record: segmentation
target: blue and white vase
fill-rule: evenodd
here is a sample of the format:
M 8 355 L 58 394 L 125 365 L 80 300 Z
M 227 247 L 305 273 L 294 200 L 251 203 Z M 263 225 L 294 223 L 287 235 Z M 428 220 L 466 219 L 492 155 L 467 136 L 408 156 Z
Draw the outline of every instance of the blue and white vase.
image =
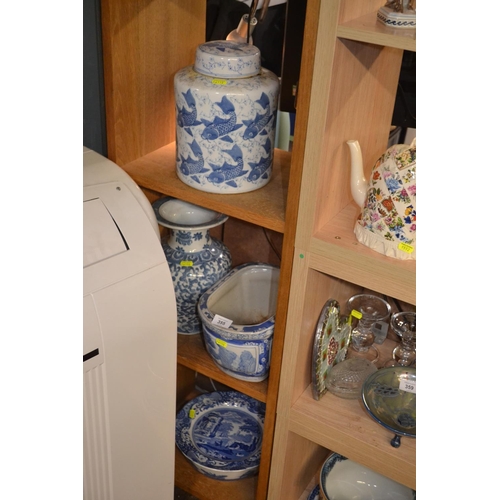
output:
M 171 273 L 176 298 L 177 312 L 177 330 L 179 334 L 190 335 L 200 334 L 202 329 L 197 310 L 197 303 L 201 294 L 231 271 L 232 261 L 229 250 L 222 242 L 211 236 L 209 230 L 226 222 L 228 216 L 169 197 L 159 199 L 152 204 L 158 223 L 170 230 L 168 236 L 162 239 L 162 245 Z
M 261 67 L 260 50 L 253 45 L 231 41 L 222 40 L 208 42 L 197 47 L 195 64 L 177 72 L 174 79 L 174 86 L 176 105 L 176 166 L 178 178 L 186 184 L 201 191 L 223 194 L 233 194 L 253 191 L 266 185 L 271 179 L 274 151 L 276 122 L 279 91 L 279 79 L 274 73 Z

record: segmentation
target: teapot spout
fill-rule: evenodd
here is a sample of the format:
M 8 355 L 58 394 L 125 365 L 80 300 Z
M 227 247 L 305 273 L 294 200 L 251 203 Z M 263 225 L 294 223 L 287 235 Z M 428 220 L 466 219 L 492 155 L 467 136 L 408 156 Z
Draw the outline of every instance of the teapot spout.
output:
M 363 208 L 365 202 L 368 184 L 364 176 L 363 162 L 361 149 L 358 140 L 348 140 L 347 145 L 349 146 L 351 157 L 351 193 L 356 204 L 362 208 Z

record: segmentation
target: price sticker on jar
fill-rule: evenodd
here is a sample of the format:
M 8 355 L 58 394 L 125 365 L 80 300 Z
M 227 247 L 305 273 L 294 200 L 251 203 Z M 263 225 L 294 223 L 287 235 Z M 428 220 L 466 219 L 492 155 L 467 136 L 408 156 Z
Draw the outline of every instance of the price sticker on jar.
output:
M 231 325 L 233 321 L 227 318 L 221 316 L 217 314 L 216 313 L 211 323 L 217 326 L 221 326 L 222 327 L 227 328 Z
M 352 311 L 351 309 L 351 314 L 349 315 L 348 324 L 351 325 L 352 323 L 352 319 L 353 317 L 359 320 L 362 318 L 362 313 L 354 309 Z
M 219 78 L 213 78 L 212 81 L 213 84 L 218 85 L 225 85 L 227 84 L 227 80 Z
M 399 389 L 405 392 L 409 392 L 417 394 L 416 393 L 416 381 L 407 379 L 406 377 L 401 377 L 400 380 Z

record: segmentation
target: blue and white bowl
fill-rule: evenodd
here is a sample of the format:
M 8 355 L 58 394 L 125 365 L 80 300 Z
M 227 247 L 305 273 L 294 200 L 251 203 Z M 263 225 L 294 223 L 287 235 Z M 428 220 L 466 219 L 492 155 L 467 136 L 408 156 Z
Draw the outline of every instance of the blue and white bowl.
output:
M 275 320 L 279 275 L 279 268 L 270 264 L 258 263 L 247 263 L 236 267 L 223 278 L 201 295 L 198 304 L 198 311 L 201 319 L 206 349 L 222 371 L 240 380 L 259 382 L 268 377 Z
M 386 477 L 339 454 L 333 453 L 324 461 L 320 474 L 320 500 L 349 500 L 353 499 L 360 500 L 416 500 L 415 492 L 411 489 Z
M 237 480 L 257 474 L 260 462 L 265 409 L 265 404 L 236 391 L 221 391 L 201 395 L 188 402 L 176 416 L 176 445 L 189 462 L 201 473 L 212 478 L 225 481 Z

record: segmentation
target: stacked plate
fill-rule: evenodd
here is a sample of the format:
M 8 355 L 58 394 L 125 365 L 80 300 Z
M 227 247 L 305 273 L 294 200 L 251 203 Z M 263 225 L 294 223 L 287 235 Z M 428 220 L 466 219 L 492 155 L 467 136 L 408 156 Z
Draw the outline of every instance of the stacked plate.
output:
M 227 481 L 240 479 L 254 475 L 258 472 L 260 461 L 265 410 L 265 404 L 236 391 L 225 391 L 203 394 L 189 401 L 178 414 L 176 420 L 176 445 L 191 464 L 201 473 L 215 479 Z

